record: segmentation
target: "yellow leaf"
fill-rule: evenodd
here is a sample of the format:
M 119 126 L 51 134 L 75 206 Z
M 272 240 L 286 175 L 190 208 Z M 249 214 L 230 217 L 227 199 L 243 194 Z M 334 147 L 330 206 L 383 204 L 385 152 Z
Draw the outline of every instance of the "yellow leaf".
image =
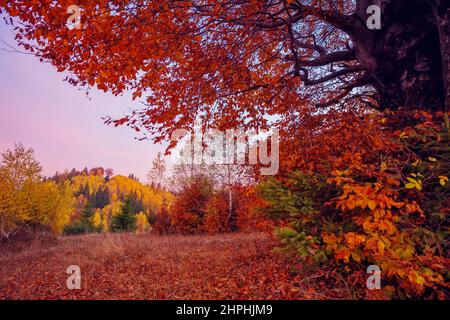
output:
M 406 179 L 410 182 L 408 183 L 406 183 L 405 186 L 408 189 L 413 189 L 422 190 L 421 182 L 417 180 L 410 177 L 409 177 Z M 411 175 L 413 175 L 412 173 Z
M 351 255 L 352 259 L 356 262 L 361 262 L 361 258 L 356 252 L 352 252 Z

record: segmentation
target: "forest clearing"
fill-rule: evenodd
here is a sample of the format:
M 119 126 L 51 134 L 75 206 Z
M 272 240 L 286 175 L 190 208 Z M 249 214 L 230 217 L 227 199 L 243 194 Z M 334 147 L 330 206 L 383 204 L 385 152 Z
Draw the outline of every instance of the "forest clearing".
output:
M 64 237 L 58 240 L 54 239 L 50 243 L 37 239 L 18 250 L 4 247 L 0 251 L 0 299 L 197 299 L 284 299 L 325 298 L 324 294 L 340 295 L 343 299 L 347 293 L 344 289 L 316 294 L 311 280 L 299 278 L 289 271 L 288 258 L 278 253 L 270 252 L 276 244 L 268 235 L 262 233 L 236 234 L 208 236 L 167 236 L 123 234 L 101 234 Z M 81 290 L 69 290 L 66 285 L 66 281 L 69 276 L 66 272 L 67 266 L 76 264 L 81 267 Z
M 336 300 L 450 300 L 450 0 L 107 0 L 99 1 L 39 0 L 0 0 L 0 169 L 0 299 L 54 300 L 65 299 L 141 299 Z

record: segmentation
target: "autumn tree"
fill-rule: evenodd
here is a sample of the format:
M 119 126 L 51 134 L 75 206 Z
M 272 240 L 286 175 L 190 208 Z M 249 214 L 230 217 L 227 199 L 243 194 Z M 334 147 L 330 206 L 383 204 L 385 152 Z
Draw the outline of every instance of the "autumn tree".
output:
M 149 225 L 148 219 L 146 214 L 142 212 L 141 212 L 136 215 L 136 232 L 139 233 L 145 233 L 150 227 L 150 223 Z
M 40 163 L 36 160 L 32 149 L 27 149 L 20 143 L 15 143 L 14 148 L 1 152 L 0 171 L 0 239 L 7 239 L 18 231 L 19 225 L 29 217 L 24 209 L 23 203 L 19 203 L 24 187 L 34 185 L 39 182 L 41 178 L 40 174 L 42 169 Z
M 382 114 L 356 115 L 352 113 L 342 114 L 317 130 L 304 129 L 298 133 L 303 136 L 294 146 L 301 152 L 290 157 L 279 176 L 269 178 L 260 184 L 258 190 L 264 201 L 259 205 L 265 212 L 279 221 L 278 235 L 286 247 L 293 249 L 301 258 L 304 265 L 309 264 L 343 267 L 352 272 L 355 286 L 365 289 L 365 276 L 362 271 L 368 264 L 377 264 L 383 271 L 383 291 L 378 292 L 388 297 L 410 297 L 445 298 L 448 275 L 444 266 L 449 263 L 448 251 L 445 247 L 447 235 L 450 187 L 448 183 L 449 161 L 448 144 L 450 137 L 444 125 L 442 113 L 433 115 L 425 112 L 414 112 L 406 115 L 399 113 L 392 118 Z M 353 141 L 348 144 L 341 141 Z
M 41 172 L 41 165 L 35 158 L 33 149 L 26 149 L 21 143 L 16 143 L 14 149 L 5 151 L 1 154 L 0 169 L 0 240 L 9 238 L 18 232 L 23 228 L 29 229 L 44 228 L 58 234 L 62 231 L 64 227 L 68 222 L 73 209 L 73 203 L 72 190 L 69 183 L 56 184 L 53 180 L 42 181 Z
M 203 231 L 203 226 L 206 210 L 206 205 L 210 199 L 213 193 L 213 188 L 212 181 L 206 177 L 197 177 L 185 184 L 182 189 L 176 195 L 176 199 L 171 207 L 171 222 L 177 232 L 186 233 L 197 233 Z
M 20 188 L 27 179 L 35 182 L 39 180 L 42 167 L 39 162 L 35 159 L 34 150 L 30 148 L 28 149 L 24 147 L 22 143 L 15 143 L 13 150 L 9 149 L 1 154 L 1 158 L 0 169 L 2 173 L 8 176 L 16 189 Z
M 157 186 L 158 189 L 162 188 L 163 184 L 163 182 L 166 170 L 166 164 L 161 152 L 158 152 L 157 156 L 155 158 L 152 163 L 152 167 L 150 171 L 148 172 L 147 177 L 148 182 Z
M 215 164 L 206 166 L 207 174 L 214 182 L 215 189 L 218 191 L 217 197 L 222 198 L 226 196 L 227 207 L 226 212 L 225 219 L 227 227 L 227 230 L 236 230 L 237 215 L 236 211 L 238 207 L 237 202 L 238 197 L 235 193 L 239 190 L 235 187 L 250 185 L 254 180 L 254 175 L 251 168 L 248 166 L 242 165 L 228 164 Z
M 237 231 L 237 210 L 239 206 L 238 197 L 234 196 L 232 190 L 223 189 L 214 192 L 206 204 L 205 209 L 205 214 L 203 224 L 204 231 L 211 234 L 221 232 L 228 232 Z
M 112 168 L 107 168 L 105 171 L 106 177 L 104 178 L 108 181 L 112 176 L 113 178 L 114 172 Z
M 269 1 L 145 1 L 83 1 L 80 28 L 67 28 L 67 3 L 29 0 L 0 2 L 3 11 L 15 20 L 17 42 L 43 60 L 49 61 L 60 71 L 68 71 L 68 82 L 78 86 L 94 86 L 118 95 L 129 89 L 136 99 L 146 94 L 144 101 L 147 107 L 115 121 L 116 125 L 127 124 L 137 129 L 144 127 L 159 140 L 167 137 L 177 128 L 191 126 L 198 115 L 204 115 L 204 125 L 212 124 L 216 127 L 260 126 L 267 122 L 267 115 L 281 115 L 284 121 L 295 121 L 304 110 L 306 102 L 316 108 L 337 105 L 350 107 L 363 104 L 376 109 L 398 108 L 442 110 L 444 103 L 449 106 L 449 2 L 442 0 L 349 0 L 335 1 L 323 0 L 303 1 L 297 0 Z M 373 12 L 367 9 L 373 4 L 381 8 L 381 29 L 373 29 L 366 26 Z
M 158 213 L 150 215 L 150 219 L 154 221 L 152 221 L 152 226 L 156 232 L 160 233 L 161 234 L 168 234 L 174 231 L 174 230 L 171 219 L 170 220 L 171 213 L 168 206 L 167 202 L 164 198 L 161 208 Z
M 103 177 L 105 173 L 105 171 L 103 167 L 94 167 L 89 170 L 89 175 L 97 175 Z
M 52 181 L 46 181 L 37 183 L 27 180 L 15 200 L 21 208 L 22 224 L 25 227 L 39 230 L 43 228 L 47 229 L 55 234 L 60 234 L 68 223 L 73 210 L 74 202 L 72 190 L 68 182 L 58 185 Z
M 124 202 L 128 201 L 130 207 L 133 215 L 141 213 L 147 216 L 153 216 L 161 211 L 164 200 L 168 206 L 173 200 L 173 195 L 163 190 L 158 190 L 142 184 L 135 179 L 119 175 L 112 176 L 112 169 L 105 169 L 106 176 L 96 174 L 97 171 L 91 171 L 92 174 L 83 174 L 72 177 L 69 181 L 72 187 L 77 204 L 76 210 L 72 216 L 71 223 L 66 229 L 64 233 L 71 234 L 101 231 L 106 232 L 111 231 L 111 226 L 115 217 L 121 214 L 124 206 Z M 144 228 L 146 227 L 141 223 Z
M 174 164 L 172 170 L 171 175 L 169 179 L 169 185 L 171 190 L 176 193 L 181 191 L 194 181 L 203 179 L 207 175 L 207 168 L 203 163 L 197 164 L 187 161 L 182 160 L 178 163 Z

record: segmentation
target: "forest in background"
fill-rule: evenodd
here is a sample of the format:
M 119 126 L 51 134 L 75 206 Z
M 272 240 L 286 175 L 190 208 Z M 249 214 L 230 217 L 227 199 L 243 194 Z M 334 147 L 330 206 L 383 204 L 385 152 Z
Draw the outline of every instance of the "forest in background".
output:
M 5 241 L 20 236 L 21 232 L 31 230 L 50 231 L 57 235 L 82 234 L 104 232 L 131 232 L 142 233 L 152 230 L 159 234 L 178 233 L 192 234 L 197 233 L 215 233 L 242 230 L 261 224 L 262 217 L 258 216 L 249 206 L 246 195 L 251 190 L 251 186 L 242 184 L 243 180 L 234 180 L 225 183 L 218 179 L 220 170 L 226 172 L 230 166 L 218 166 L 208 171 L 205 165 L 200 166 L 180 164 L 175 166 L 173 175 L 167 177 L 165 160 L 159 152 L 147 177 L 147 183 L 141 183 L 137 177 L 132 174 L 128 176 L 113 175 L 113 170 L 96 167 L 79 171 L 74 169 L 48 177 L 41 176 L 42 166 L 35 158 L 33 149 L 24 147 L 21 143 L 16 143 L 13 149 L 9 149 L 2 153 L 0 168 L 1 196 L 0 201 L 2 210 L 0 224 L 1 240 Z M 241 178 L 242 174 L 233 173 L 234 179 Z

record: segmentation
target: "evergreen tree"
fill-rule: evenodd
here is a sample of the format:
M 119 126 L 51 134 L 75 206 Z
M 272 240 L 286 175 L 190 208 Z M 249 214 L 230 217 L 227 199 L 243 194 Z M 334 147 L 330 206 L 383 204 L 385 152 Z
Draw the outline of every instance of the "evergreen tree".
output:
M 71 179 L 76 176 L 80 175 L 81 173 L 74 168 L 70 171 L 70 172 L 68 176 L 69 179 Z
M 109 204 L 110 204 L 110 196 L 108 188 L 102 187 L 94 194 L 91 200 L 95 208 L 103 208 Z
M 136 214 L 140 212 L 144 211 L 144 207 L 141 197 L 140 199 L 138 195 L 135 190 L 133 193 L 132 192 L 128 198 L 130 202 L 130 209 L 133 214 Z
M 93 207 L 89 205 L 87 205 L 81 213 L 80 218 L 80 222 L 84 233 L 88 233 L 93 232 L 95 228 L 92 222 L 92 218 L 94 214 L 95 211 Z
M 136 228 L 136 218 L 133 205 L 134 205 L 132 197 L 128 197 L 125 201 L 120 213 L 114 216 L 113 216 L 110 228 L 111 232 L 115 232 L 134 231 Z
M 139 182 L 139 178 L 135 175 L 132 173 L 128 175 L 128 179 L 129 178 L 136 181 L 137 182 Z

